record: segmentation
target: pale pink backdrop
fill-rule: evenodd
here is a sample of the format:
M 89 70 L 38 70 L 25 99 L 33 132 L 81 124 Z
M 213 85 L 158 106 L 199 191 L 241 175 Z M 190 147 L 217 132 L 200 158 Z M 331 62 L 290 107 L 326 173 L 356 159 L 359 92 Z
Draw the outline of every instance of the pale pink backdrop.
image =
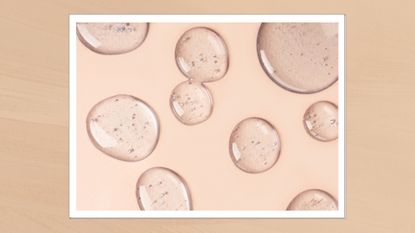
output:
M 337 185 L 338 141 L 322 142 L 312 139 L 303 128 L 302 119 L 304 112 L 309 105 L 320 100 L 328 100 L 337 104 L 338 83 L 319 93 L 305 95 L 288 92 L 272 82 L 263 71 L 258 60 L 256 50 L 256 37 L 259 24 L 158 24 L 152 23 L 145 41 L 139 48 L 127 54 L 107 56 L 92 52 L 78 41 L 77 48 L 77 174 L 77 210 L 138 210 L 135 194 L 136 181 L 142 172 L 154 166 L 163 166 L 173 169 L 185 179 L 190 188 L 194 210 L 284 210 L 294 196 L 305 189 L 316 188 L 325 190 L 337 197 Z M 175 45 L 182 33 L 194 26 L 207 26 L 218 32 L 226 42 L 230 53 L 230 63 L 228 72 L 223 79 L 205 85 L 211 90 L 215 103 L 212 116 L 204 123 L 194 126 L 185 126 L 174 117 L 169 106 L 169 96 L 175 86 L 186 79 L 176 66 L 174 56 Z M 88 112 L 93 105 L 104 98 L 120 93 L 133 95 L 144 100 L 154 108 L 160 120 L 161 128 L 160 140 L 154 152 L 144 160 L 137 162 L 125 162 L 114 159 L 98 151 L 90 141 L 86 132 L 85 121 Z M 251 116 L 255 116 L 265 118 L 278 128 L 282 142 L 282 149 L 279 160 L 273 168 L 261 174 L 249 174 L 242 171 L 233 164 L 228 151 L 229 136 L 234 126 L 241 120 Z

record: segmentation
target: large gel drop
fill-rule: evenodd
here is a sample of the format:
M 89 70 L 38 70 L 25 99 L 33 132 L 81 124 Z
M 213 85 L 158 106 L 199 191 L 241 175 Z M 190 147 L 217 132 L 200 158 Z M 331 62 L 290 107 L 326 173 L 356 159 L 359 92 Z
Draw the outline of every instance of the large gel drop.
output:
M 136 188 L 136 195 L 139 206 L 141 210 L 191 210 L 192 206 L 190 194 L 189 190 L 183 178 L 173 171 L 167 168 L 157 167 L 148 170 L 143 173 L 138 180 Z
M 326 89 L 338 79 L 338 28 L 337 23 L 263 23 L 259 29 L 257 41 L 257 48 L 259 59 L 263 68 L 269 77 L 275 82 L 287 90 L 299 93 L 314 93 Z
M 120 54 L 132 51 L 140 46 L 146 38 L 148 30 L 148 23 L 77 23 L 77 33 L 80 40 L 84 45 L 93 51 L 102 54 Z
M 204 27 L 196 27 L 185 32 L 181 37 L 177 43 L 175 52 L 176 62 L 179 68 L 184 75 L 193 81 L 204 82 L 209 82 L 216 81 L 224 77 L 228 68 L 228 53 L 226 45 L 224 41 L 219 34 L 208 28 Z
M 277 161 L 279 157 L 281 146 L 279 135 L 275 127 L 265 120 L 260 118 L 248 118 L 241 121 L 233 130 L 230 137 L 229 148 L 232 159 L 236 166 L 242 170 L 249 173 L 258 173 L 263 172 L 271 168 Z
M 311 189 L 303 192 L 299 194 L 292 200 L 287 208 L 287 210 L 337 210 L 337 201 L 333 196 L 326 192 L 322 190 L 315 189 Z
M 138 98 L 128 95 L 117 95 L 103 100 L 95 105 L 90 111 L 87 117 L 87 129 L 91 140 L 98 149 L 106 154 L 118 159 L 126 161 L 136 161 L 141 160 L 148 156 L 155 149 L 159 136 L 159 125 L 157 117 L 155 113 L 150 106 Z
M 336 105 L 330 102 L 326 101 L 321 101 L 313 104 L 307 109 L 305 113 L 303 118 L 304 126 L 307 132 L 314 138 L 321 141 L 329 141 L 337 139 L 338 135 L 338 109 Z
M 190 81 L 185 81 L 176 86 L 173 91 L 170 98 L 170 105 L 173 112 L 177 119 L 184 124 L 189 125 L 194 125 L 202 122 L 208 119 L 212 112 L 213 108 L 213 100 L 209 90 L 202 83 L 198 83 Z

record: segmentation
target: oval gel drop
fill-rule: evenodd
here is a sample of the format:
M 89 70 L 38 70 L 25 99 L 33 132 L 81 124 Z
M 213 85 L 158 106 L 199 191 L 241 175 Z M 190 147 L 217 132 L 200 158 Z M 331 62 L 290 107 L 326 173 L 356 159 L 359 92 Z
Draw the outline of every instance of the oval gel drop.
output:
M 236 166 L 242 170 L 249 173 L 258 173 L 263 172 L 271 168 L 277 161 L 279 157 L 281 146 L 280 138 L 277 131 L 274 126 L 264 119 L 252 117 L 242 120 L 233 130 L 230 137 L 229 148 L 232 159 Z
M 104 153 L 118 159 L 126 161 L 139 161 L 150 155 L 155 148 L 159 137 L 159 126 L 158 119 L 153 109 L 147 104 L 138 98 L 128 95 L 117 95 L 103 100 L 95 105 L 90 111 L 87 117 L 87 128 L 89 136 L 95 147 Z
M 287 209 L 288 210 L 337 210 L 337 201 L 333 196 L 326 192 L 322 190 L 314 189 L 310 189 L 312 190 L 307 190 L 297 195 L 290 203 Z
M 303 120 L 304 126 L 309 135 L 318 140 L 323 141 L 331 141 L 337 139 L 338 135 L 338 109 L 336 105 L 330 102 L 326 101 L 321 101 L 313 104 L 307 109 L 304 115 Z
M 337 23 L 263 23 L 259 29 L 257 41 L 257 51 L 260 62 L 267 75 L 275 82 L 282 87 L 290 91 L 300 93 L 314 93 L 326 89 L 338 79 L 338 28 Z
M 147 35 L 148 29 L 148 23 L 77 23 L 77 33 L 80 40 L 86 47 L 95 52 L 108 55 L 115 54 L 120 54 L 132 51 L 140 46 L 144 41 Z
M 173 91 L 170 98 L 170 105 L 173 112 L 177 119 L 184 124 L 189 125 L 195 125 L 207 120 L 211 114 L 213 109 L 213 99 L 208 88 L 203 85 L 202 83 L 198 83 L 190 81 L 185 81 L 176 86 Z
M 202 82 L 209 82 L 216 81 L 224 77 L 228 69 L 228 53 L 226 44 L 219 34 L 209 28 L 203 27 L 196 27 L 185 32 L 181 37 L 177 43 L 175 52 L 176 62 L 179 68 L 184 75 L 193 81 Z
M 136 188 L 136 193 L 138 204 L 141 210 L 191 210 L 192 206 L 190 194 L 189 190 L 183 178 L 173 171 L 167 168 L 157 167 L 146 170 L 138 180 Z

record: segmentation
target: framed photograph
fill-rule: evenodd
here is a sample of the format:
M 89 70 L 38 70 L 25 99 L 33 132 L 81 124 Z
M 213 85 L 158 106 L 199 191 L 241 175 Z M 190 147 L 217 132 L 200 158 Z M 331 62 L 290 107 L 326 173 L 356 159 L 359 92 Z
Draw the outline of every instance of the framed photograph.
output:
M 344 218 L 345 212 L 345 15 L 70 15 L 70 190 L 70 218 Z

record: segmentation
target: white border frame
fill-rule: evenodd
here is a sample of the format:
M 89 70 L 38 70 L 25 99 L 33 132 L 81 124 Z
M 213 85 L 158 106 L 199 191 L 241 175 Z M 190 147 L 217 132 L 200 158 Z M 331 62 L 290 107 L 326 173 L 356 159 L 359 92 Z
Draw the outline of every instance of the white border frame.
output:
M 72 218 L 345 218 L 345 91 L 345 15 L 70 15 L 69 22 L 69 37 L 70 67 L 69 72 L 70 94 L 70 132 L 69 162 L 70 166 L 69 171 L 69 217 Z M 224 211 L 139 211 L 97 211 L 77 210 L 76 205 L 77 201 L 76 180 L 77 171 L 76 166 L 76 140 L 77 134 L 76 130 L 77 104 L 76 75 L 77 71 L 76 60 L 77 54 L 76 43 L 77 45 L 76 26 L 77 22 L 139 22 L 162 23 L 168 22 L 185 23 L 228 23 L 232 22 L 239 23 L 282 22 L 333 22 L 338 23 L 339 37 L 338 66 L 339 70 L 338 85 L 339 89 L 338 94 L 339 123 L 338 152 L 339 156 L 338 171 L 338 211 L 333 211 Z

